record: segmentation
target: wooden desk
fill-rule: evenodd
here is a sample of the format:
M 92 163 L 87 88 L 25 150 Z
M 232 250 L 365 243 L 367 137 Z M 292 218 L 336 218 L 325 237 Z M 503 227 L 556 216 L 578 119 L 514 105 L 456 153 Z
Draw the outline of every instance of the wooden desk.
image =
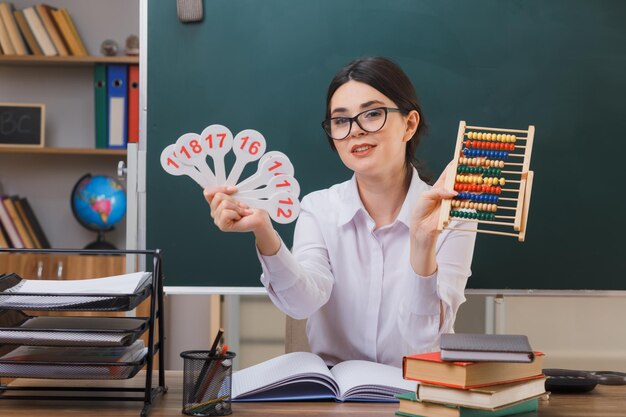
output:
M 108 416 L 123 417 L 138 417 L 143 403 L 135 402 L 109 402 L 103 401 L 83 402 L 0 400 L 0 417 L 33 417 L 37 416 L 56 417 L 104 417 Z M 523 416 L 554 417 L 622 417 L 626 415 L 626 386 L 599 386 L 590 393 L 578 395 L 552 395 L 549 401 L 541 401 L 539 413 L 524 414 Z M 232 405 L 233 415 L 238 417 L 257 416 L 326 416 L 353 416 L 357 417 L 370 416 L 393 416 L 398 404 L 313 402 L 302 403 L 298 402 L 283 403 L 236 403 Z M 161 417 L 182 416 L 182 371 L 167 371 L 166 381 L 170 391 L 156 401 L 149 417 Z M 31 380 L 23 379 L 15 381 L 12 385 L 50 385 L 50 380 Z M 119 381 L 141 387 L 143 379 L 141 375 L 129 381 Z M 71 384 L 86 386 L 91 383 Z M 96 385 L 103 386 L 102 381 Z

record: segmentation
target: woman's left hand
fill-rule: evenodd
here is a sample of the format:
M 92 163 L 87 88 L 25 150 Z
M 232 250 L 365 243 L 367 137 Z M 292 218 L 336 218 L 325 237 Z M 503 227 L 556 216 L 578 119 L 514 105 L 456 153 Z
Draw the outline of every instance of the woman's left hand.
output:
M 437 227 L 442 200 L 451 198 L 459 194 L 455 191 L 447 191 L 444 187 L 447 175 L 454 175 L 451 171 L 453 163 L 452 160 L 446 167 L 439 178 L 431 189 L 422 193 L 417 203 L 412 212 L 411 223 L 411 233 L 413 237 L 417 239 L 428 238 L 436 238 L 438 234 Z

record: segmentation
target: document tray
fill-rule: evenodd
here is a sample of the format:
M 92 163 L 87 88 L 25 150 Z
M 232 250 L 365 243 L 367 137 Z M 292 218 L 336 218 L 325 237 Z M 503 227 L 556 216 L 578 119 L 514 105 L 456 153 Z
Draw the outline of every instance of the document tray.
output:
M 122 317 L 51 316 L 44 316 L 36 317 L 25 314 L 19 310 L 0 310 L 0 344 L 11 345 L 87 347 L 108 346 L 127 346 L 131 344 L 147 330 L 149 322 L 148 318 Z
M 100 380 L 119 379 L 126 379 L 131 378 L 136 375 L 141 368 L 145 365 L 147 358 L 147 351 L 146 349 L 138 360 L 129 362 L 72 362 L 54 361 L 52 362 L 20 360 L 0 360 L 0 377 L 21 378 L 70 379 L 96 379 Z
M 61 294 L 57 293 L 51 294 L 42 293 L 10 292 L 12 288 L 16 287 L 23 279 L 15 274 L 7 274 L 0 277 L 0 309 L 10 309 L 52 311 L 128 311 L 133 309 L 150 295 L 152 287 L 151 279 L 146 280 L 131 294 L 104 293 L 100 294 L 86 293 L 67 293 Z

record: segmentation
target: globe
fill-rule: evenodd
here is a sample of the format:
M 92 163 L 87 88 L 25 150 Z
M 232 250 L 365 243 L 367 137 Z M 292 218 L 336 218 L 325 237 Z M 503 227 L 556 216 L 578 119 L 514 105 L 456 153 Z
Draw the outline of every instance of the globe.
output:
M 112 230 L 117 223 L 122 219 L 126 211 L 126 194 L 123 185 L 114 178 L 108 176 L 85 174 L 74 186 L 71 197 L 71 207 L 74 216 L 81 225 L 90 230 L 98 233 L 98 239 L 87 246 L 86 249 L 115 249 L 113 245 L 104 240 L 104 232 Z

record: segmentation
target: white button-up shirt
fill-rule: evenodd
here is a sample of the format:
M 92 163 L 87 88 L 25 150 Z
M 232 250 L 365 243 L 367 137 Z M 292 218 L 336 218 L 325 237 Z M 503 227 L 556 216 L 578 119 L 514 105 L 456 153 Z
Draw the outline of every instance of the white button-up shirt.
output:
M 410 265 L 410 224 L 411 212 L 421 194 L 431 187 L 422 181 L 414 170 L 407 195 L 396 220 L 390 224 L 375 230 L 375 223 L 365 209 L 359 195 L 355 178 L 327 189 L 314 192 L 302 198 L 301 211 L 295 229 L 293 248 L 291 253 L 282 242 L 278 253 L 272 256 L 260 256 L 263 272 L 261 280 L 274 304 L 287 315 L 297 319 L 307 318 L 307 334 L 311 350 L 322 357 L 329 366 L 350 359 L 362 359 L 401 367 L 402 355 L 439 350 L 440 333 L 452 332 L 457 309 L 465 301 L 464 290 L 469 275 L 476 233 L 445 230 L 439 236 L 436 247 L 437 271 L 430 277 L 418 276 Z M 440 301 L 443 305 L 445 318 L 440 330 Z M 464 223 L 464 228 L 475 228 L 474 223 Z M 451 226 L 458 226 L 460 222 L 452 222 Z

